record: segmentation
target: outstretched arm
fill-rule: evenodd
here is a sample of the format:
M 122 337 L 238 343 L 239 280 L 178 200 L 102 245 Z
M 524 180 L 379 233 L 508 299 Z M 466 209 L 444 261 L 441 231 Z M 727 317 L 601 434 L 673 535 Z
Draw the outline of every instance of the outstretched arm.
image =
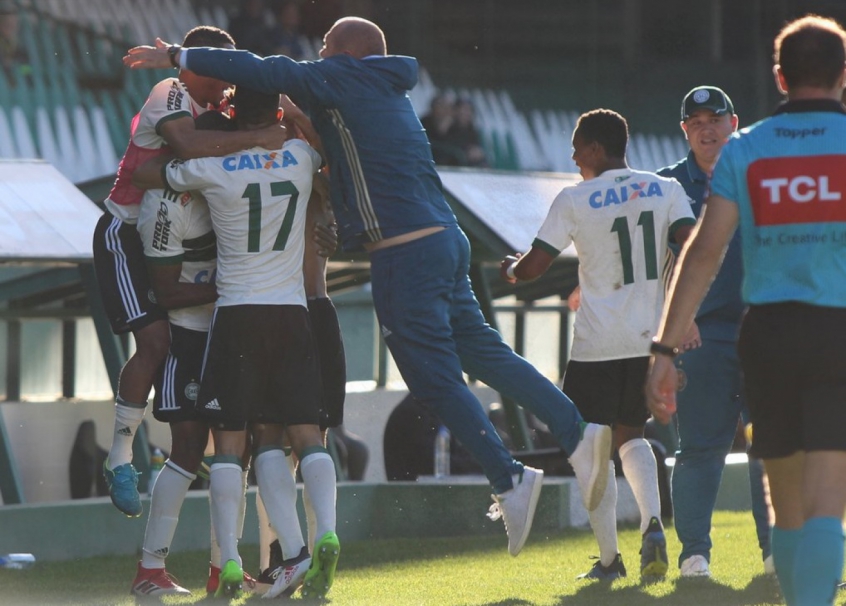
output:
M 335 95 L 324 75 L 315 66 L 323 62 L 300 63 L 281 55 L 262 58 L 244 50 L 205 48 L 179 49 L 174 56 L 180 66 L 200 75 L 212 77 L 237 85 L 242 85 L 264 93 L 276 93 L 285 92 L 300 103 L 305 96 L 309 101 L 317 100 L 324 105 L 331 105 Z M 169 45 L 157 38 L 155 46 L 141 46 L 130 49 L 123 60 L 125 65 L 133 69 L 146 68 L 166 68 L 172 66 L 168 50 Z

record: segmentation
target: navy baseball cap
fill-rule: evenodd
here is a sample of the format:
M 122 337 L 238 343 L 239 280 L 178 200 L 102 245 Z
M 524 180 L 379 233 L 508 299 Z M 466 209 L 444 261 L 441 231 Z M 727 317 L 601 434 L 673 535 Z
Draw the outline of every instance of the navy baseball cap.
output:
M 685 96 L 681 108 L 681 120 L 683 121 L 689 118 L 695 111 L 703 109 L 710 110 L 719 115 L 734 114 L 734 108 L 731 100 L 726 93 L 719 88 L 711 86 L 701 86 L 691 90 Z

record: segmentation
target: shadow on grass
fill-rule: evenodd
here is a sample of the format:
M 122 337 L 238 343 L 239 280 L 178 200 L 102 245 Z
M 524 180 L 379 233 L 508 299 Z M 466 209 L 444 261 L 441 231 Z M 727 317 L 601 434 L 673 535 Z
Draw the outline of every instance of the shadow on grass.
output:
M 455 537 L 443 538 L 428 538 L 424 541 L 417 539 L 375 539 L 345 543 L 343 547 L 342 563 L 338 565 L 347 570 L 377 567 L 385 564 L 415 561 L 442 560 L 446 557 L 455 557 L 471 554 L 484 554 L 488 557 L 495 555 L 507 555 L 507 538 L 504 532 L 502 536 L 480 537 L 469 537 L 460 543 L 455 541 Z M 568 535 L 563 532 L 555 537 L 554 541 L 565 540 Z M 356 557 L 357 552 L 367 556 L 360 558 Z M 503 602 L 504 606 L 511 604 Z
M 722 584 L 711 578 L 699 578 L 693 579 L 677 578 L 666 582 L 675 586 L 669 594 L 658 596 L 643 590 L 655 583 L 642 583 L 637 586 L 622 586 L 616 589 L 613 584 L 594 582 L 584 585 L 573 595 L 561 596 L 559 604 L 570 606 L 594 606 L 614 603 L 629 606 L 746 606 L 752 604 L 781 604 L 782 600 L 778 588 L 778 584 L 774 577 L 760 575 L 753 578 L 745 588 L 738 589 Z

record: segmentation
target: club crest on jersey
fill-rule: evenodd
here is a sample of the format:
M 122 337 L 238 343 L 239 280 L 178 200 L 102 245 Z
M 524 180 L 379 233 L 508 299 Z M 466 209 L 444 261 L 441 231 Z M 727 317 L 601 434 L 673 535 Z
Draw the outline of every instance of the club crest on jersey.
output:
M 282 168 L 299 165 L 296 159 L 287 149 L 280 154 L 276 152 L 272 152 L 268 154 L 241 154 L 234 156 L 229 156 L 223 159 L 222 163 L 223 169 L 229 172 L 243 170 L 268 170 L 274 168 Z
M 613 205 L 618 205 L 636 198 L 648 198 L 654 196 L 662 196 L 663 194 L 659 183 L 646 181 L 638 183 L 633 182 L 628 184 L 593 192 L 589 197 L 589 203 L 591 207 L 597 209 Z

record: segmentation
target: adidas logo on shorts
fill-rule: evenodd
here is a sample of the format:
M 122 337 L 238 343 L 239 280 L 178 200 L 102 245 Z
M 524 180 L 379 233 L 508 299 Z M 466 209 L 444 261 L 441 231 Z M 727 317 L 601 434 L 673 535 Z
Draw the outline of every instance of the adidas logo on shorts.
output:
M 206 404 L 204 408 L 208 410 L 216 410 L 220 412 L 221 408 L 217 399 L 215 398 Z

